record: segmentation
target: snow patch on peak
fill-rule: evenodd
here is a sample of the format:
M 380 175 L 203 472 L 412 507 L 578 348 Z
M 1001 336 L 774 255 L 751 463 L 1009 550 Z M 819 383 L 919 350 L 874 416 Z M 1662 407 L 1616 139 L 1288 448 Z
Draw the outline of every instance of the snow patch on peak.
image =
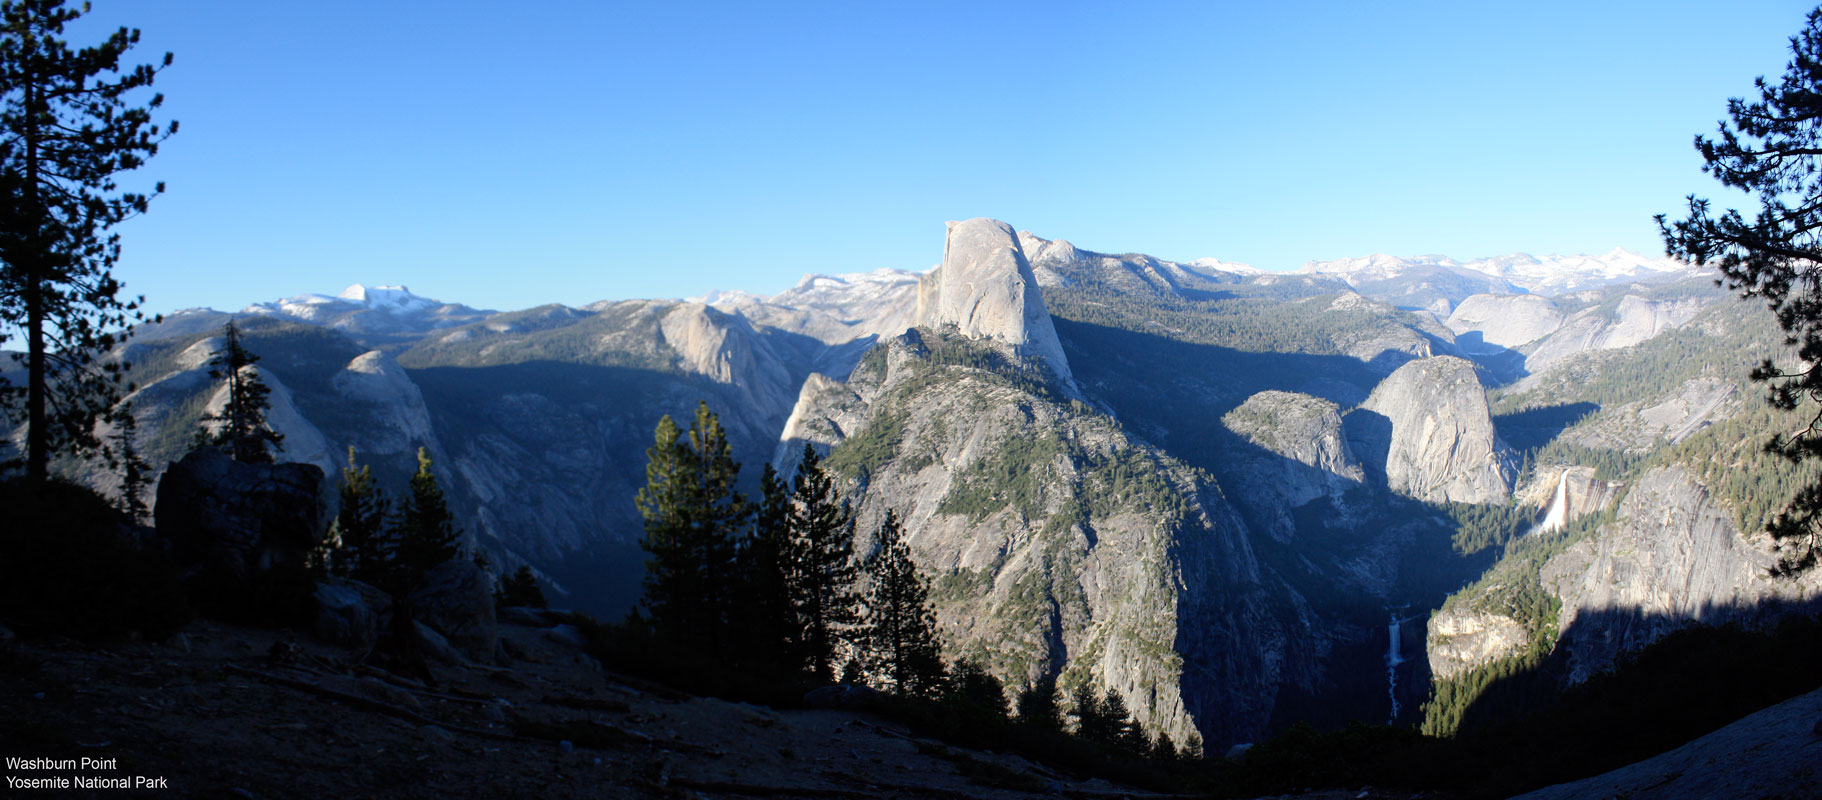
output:
M 402 311 L 414 311 L 435 308 L 441 305 L 438 301 L 412 294 L 407 287 L 400 285 L 385 285 L 370 287 L 359 284 L 355 284 L 340 292 L 339 299 L 365 304 L 368 308 Z

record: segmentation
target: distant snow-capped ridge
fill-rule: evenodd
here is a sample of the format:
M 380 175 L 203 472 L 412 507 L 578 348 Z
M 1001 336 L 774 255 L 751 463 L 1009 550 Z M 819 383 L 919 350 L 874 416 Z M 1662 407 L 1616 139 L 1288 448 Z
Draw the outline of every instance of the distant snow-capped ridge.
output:
M 334 296 L 314 293 L 299 295 L 274 301 L 255 303 L 246 307 L 242 313 L 267 314 L 313 319 L 328 313 L 344 313 L 358 308 L 396 313 L 425 312 L 440 308 L 445 304 L 437 300 L 416 295 L 403 285 L 383 285 L 371 287 L 356 283 Z
M 305 294 L 274 301 L 255 303 L 244 308 L 241 313 L 290 319 L 346 329 L 371 330 L 408 330 L 440 328 L 464 323 L 492 313 L 417 295 L 401 284 L 369 286 L 354 283 L 337 295 Z
M 1414 270 L 1444 270 L 1459 273 L 1471 273 L 1502 280 L 1528 292 L 1551 294 L 1578 290 L 1616 282 L 1672 278 L 1695 273 L 1697 269 L 1686 263 L 1668 258 L 1652 258 L 1619 248 L 1602 255 L 1547 255 L 1541 257 L 1519 253 L 1462 261 L 1439 255 L 1404 257 L 1381 254 L 1328 261 L 1309 261 L 1301 268 L 1301 273 L 1335 275 L 1356 286 L 1365 282 L 1392 280 Z
M 363 304 L 369 308 L 402 311 L 426 310 L 439 307 L 444 304 L 436 300 L 412 294 L 407 287 L 401 285 L 368 287 L 358 283 L 350 286 L 339 294 L 337 298 Z
M 846 303 L 873 301 L 902 292 L 908 287 L 914 289 L 920 276 L 918 272 L 889 268 L 880 268 L 869 272 L 837 274 L 805 274 L 794 287 L 773 295 L 763 295 L 741 290 L 715 290 L 685 301 L 730 308 L 760 303 L 793 307 L 822 307 Z

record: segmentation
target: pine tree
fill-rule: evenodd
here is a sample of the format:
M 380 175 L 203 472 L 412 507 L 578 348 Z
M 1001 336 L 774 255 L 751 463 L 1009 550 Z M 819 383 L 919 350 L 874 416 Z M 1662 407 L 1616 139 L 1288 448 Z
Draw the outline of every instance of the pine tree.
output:
M 1100 709 L 1109 726 L 1111 737 L 1107 742 L 1136 755 L 1146 755 L 1150 749 L 1150 744 L 1139 725 L 1132 717 L 1122 694 L 1111 687 L 1101 701 Z
M 761 500 L 755 509 L 752 530 L 740 549 L 738 557 L 742 583 L 741 597 L 736 606 L 738 630 L 744 638 L 743 650 L 750 661 L 768 669 L 788 671 L 805 661 L 800 636 L 802 631 L 791 602 L 790 587 L 786 577 L 785 555 L 790 543 L 790 491 L 774 469 L 768 464 L 763 467 L 761 479 Z
M 388 502 L 372 477 L 370 467 L 357 464 L 355 447 L 349 446 L 347 453 L 347 465 L 342 469 L 339 490 L 339 510 L 332 524 L 330 538 L 335 544 L 331 552 L 326 555 L 331 573 L 377 585 L 383 584 L 392 555 L 385 524 L 388 511 Z
M 145 499 L 149 467 L 139 455 L 133 440 L 136 436 L 136 421 L 130 409 L 123 407 L 115 423 L 112 453 L 121 470 L 121 484 L 119 509 L 136 523 L 146 520 L 151 513 Z
M 647 482 L 635 499 L 645 519 L 646 536 L 641 545 L 648 553 L 644 608 L 659 635 L 675 643 L 713 653 L 726 648 L 733 594 L 738 576 L 735 540 L 753 514 L 750 505 L 736 490 L 739 466 L 732 458 L 731 447 L 718 420 L 704 401 L 699 406 L 686 439 L 668 415 L 659 420 L 653 447 L 648 449 Z
M 1077 720 L 1075 735 L 1085 740 L 1102 743 L 1111 743 L 1117 736 L 1117 726 L 1102 707 L 1102 700 L 1094 691 L 1091 686 L 1085 683 L 1073 693 L 1074 713 Z
M 947 675 L 948 693 L 951 701 L 1001 719 L 1005 719 L 1007 712 L 1007 700 L 1003 684 L 980 664 L 970 659 L 961 659 L 951 665 Z
M 93 432 L 97 422 L 115 423 L 125 364 L 98 360 L 125 336 L 110 331 L 142 319 L 139 300 L 121 300 L 122 284 L 110 274 L 120 255 L 119 237 L 106 231 L 148 208 L 149 195 L 119 191 L 115 176 L 141 166 L 178 127 L 175 121 L 163 130 L 151 121 L 151 110 L 162 105 L 162 95 L 154 95 L 144 107 L 130 107 L 125 100 L 135 90 L 152 86 L 157 73 L 173 62 L 168 52 L 159 67 L 144 65 L 123 69 L 121 59 L 139 40 L 139 31 L 120 28 L 96 46 L 73 51 L 61 38 L 65 26 L 83 13 L 64 8 L 63 0 L 15 0 L 0 5 L 0 324 L 19 330 L 27 345 L 25 401 L 26 477 L 35 486 L 47 480 L 51 451 L 83 452 L 103 446 Z M 17 390 L 0 382 L 0 401 L 9 416 Z
M 852 560 L 853 532 L 852 512 L 847 502 L 836 500 L 833 478 L 822 467 L 814 448 L 806 443 L 804 456 L 793 482 L 790 546 L 787 555 L 787 578 L 791 586 L 792 602 L 802 629 L 807 671 L 818 681 L 830 683 L 835 679 L 834 669 L 841 630 L 858 622 L 858 599 L 852 587 L 857 573 Z
M 517 571 L 501 580 L 495 595 L 495 603 L 497 607 L 521 607 L 548 608 L 548 602 L 535 575 L 529 565 L 522 565 Z
M 418 468 L 410 480 L 409 487 L 390 535 L 393 593 L 395 597 L 418 590 L 429 572 L 460 554 L 461 535 L 448 508 L 441 488 L 432 471 L 432 461 L 425 448 L 420 447 L 417 454 Z
M 1056 677 L 1046 673 L 1019 694 L 1016 702 L 1017 720 L 1022 724 L 1045 730 L 1063 731 L 1063 716 L 1058 701 Z
M 868 564 L 867 571 L 871 581 L 867 598 L 865 622 L 860 637 L 869 670 L 880 679 L 888 690 L 909 695 L 931 696 L 942 686 L 943 668 L 935 631 L 935 617 L 927 599 L 927 587 L 902 540 L 902 530 L 895 513 L 889 510 L 877 534 L 878 549 Z
M 1178 750 L 1168 733 L 1161 731 L 1151 747 L 1150 757 L 1155 760 L 1165 762 L 1174 762 L 1180 759 Z
M 224 346 L 211 364 L 210 377 L 226 381 L 227 401 L 220 412 L 203 416 L 204 424 L 216 423 L 213 433 L 203 433 L 202 440 L 207 444 L 223 447 L 234 460 L 249 463 L 271 463 L 274 455 L 266 449 L 269 444 L 274 451 L 282 450 L 283 436 L 272 430 L 266 420 L 266 413 L 270 408 L 269 389 L 263 382 L 255 365 L 260 359 L 243 345 L 238 328 L 231 319 L 223 328 Z
M 1810 12 L 1805 29 L 1789 41 L 1793 56 L 1781 81 L 1774 84 L 1761 77 L 1755 81 L 1759 99 L 1730 98 L 1717 140 L 1697 135 L 1694 144 L 1704 161 L 1703 170 L 1725 186 L 1754 195 L 1759 208 L 1750 221 L 1736 209 L 1714 214 L 1708 200 L 1689 195 L 1687 218 L 1673 223 L 1657 217 L 1668 255 L 1719 268 L 1726 286 L 1747 298 L 1760 297 L 1774 313 L 1785 334 L 1785 344 L 1796 347 L 1796 365 L 1781 368 L 1768 358 L 1752 372 L 1752 379 L 1769 383 L 1771 405 L 1787 411 L 1822 400 L 1822 238 L 1822 128 L 1815 123 L 1822 117 L 1822 7 Z M 1791 574 L 1811 568 L 1822 559 L 1822 482 L 1801 486 L 1782 513 L 1766 527 L 1785 549 L 1776 573 Z M 1791 435 L 1775 434 L 1765 447 L 1795 462 L 1822 457 L 1822 406 L 1817 404 L 1804 427 Z

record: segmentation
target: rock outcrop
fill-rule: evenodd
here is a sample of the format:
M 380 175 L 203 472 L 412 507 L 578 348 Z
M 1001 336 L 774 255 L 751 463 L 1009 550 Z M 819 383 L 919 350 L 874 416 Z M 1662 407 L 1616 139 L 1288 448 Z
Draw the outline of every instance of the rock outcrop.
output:
M 1443 355 L 1412 362 L 1396 370 L 1375 388 L 1365 403 L 1348 417 L 1350 439 L 1354 439 L 1355 452 L 1371 469 L 1381 473 L 1389 489 L 1429 502 L 1498 503 L 1510 496 L 1516 471 L 1512 454 L 1494 431 L 1485 392 L 1470 361 Z
M 1461 609 L 1444 609 L 1433 615 L 1429 621 L 1426 650 L 1431 673 L 1438 680 L 1450 679 L 1500 659 L 1518 654 L 1529 641 L 1532 634 L 1520 623 L 1505 615 Z
M 468 559 L 458 557 L 433 568 L 425 577 L 423 586 L 411 594 L 410 605 L 417 621 L 440 633 L 457 650 L 475 660 L 491 660 L 498 643 L 498 635 L 491 581 L 487 573 Z
M 168 541 L 180 566 L 238 582 L 254 583 L 280 570 L 302 567 L 306 555 L 321 541 L 330 518 L 322 469 L 308 464 L 256 464 L 233 461 L 216 448 L 198 448 L 166 470 L 158 484 L 156 510 L 158 535 Z
M 982 217 L 949 224 L 942 265 L 919 280 L 916 319 L 919 326 L 939 328 L 952 324 L 964 336 L 1002 341 L 1045 362 L 1065 386 L 1073 387 L 1073 378 L 1037 281 L 1016 234 L 1008 224 Z
M 1239 452 L 1232 456 L 1244 462 L 1227 471 L 1238 483 L 1229 487 L 1230 496 L 1250 509 L 1255 519 L 1269 520 L 1267 531 L 1282 541 L 1288 541 L 1294 531 L 1289 510 L 1323 497 L 1339 501 L 1344 493 L 1365 483 L 1365 474 L 1349 447 L 1336 403 L 1303 394 L 1272 390 L 1255 394 L 1222 418 L 1223 425 L 1255 448 L 1250 452 Z

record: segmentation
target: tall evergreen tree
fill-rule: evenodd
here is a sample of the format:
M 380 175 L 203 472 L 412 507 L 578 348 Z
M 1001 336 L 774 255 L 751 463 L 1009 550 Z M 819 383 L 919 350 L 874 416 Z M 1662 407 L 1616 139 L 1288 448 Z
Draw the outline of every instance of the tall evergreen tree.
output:
M 1123 695 L 1116 689 L 1109 688 L 1100 705 L 1101 712 L 1107 722 L 1112 737 L 1107 742 L 1134 754 L 1142 756 L 1149 754 L 1151 744 L 1136 721 L 1131 715 Z
M 1074 706 L 1073 713 L 1077 721 L 1075 732 L 1077 736 L 1089 741 L 1104 743 L 1112 743 L 1117 737 L 1118 729 L 1116 721 L 1110 719 L 1103 707 L 1101 697 L 1097 695 L 1089 684 L 1085 683 L 1072 694 Z
M 214 431 L 202 433 L 203 442 L 224 448 L 234 460 L 249 463 L 271 463 L 274 451 L 282 450 L 283 436 L 272 430 L 266 420 L 266 413 L 270 408 L 269 391 L 255 366 L 260 359 L 243 345 L 239 329 L 231 318 L 223 328 L 224 345 L 211 364 L 210 377 L 226 381 L 227 399 L 221 411 L 203 416 L 204 424 L 214 423 Z
M 701 402 L 686 438 L 667 415 L 659 421 L 653 447 L 648 449 L 647 484 L 635 499 L 645 519 L 646 536 L 642 546 L 648 554 L 644 606 L 658 634 L 676 643 L 718 652 L 728 644 L 727 627 L 737 577 L 736 540 L 751 516 L 751 506 L 736 490 L 739 466 L 732 458 L 730 445 L 716 416 Z
M 369 466 L 357 464 L 355 448 L 351 445 L 347 451 L 347 464 L 341 471 L 339 490 L 339 508 L 331 529 L 331 539 L 338 544 L 329 557 L 329 568 L 333 573 L 380 586 L 392 556 L 385 527 L 389 503 L 375 482 Z
M 115 422 L 111 454 L 121 470 L 121 484 L 119 509 L 137 524 L 149 518 L 150 510 L 145 498 L 149 467 L 139 455 L 134 440 L 136 436 L 136 421 L 130 409 L 123 407 Z
M 1748 298 L 1761 298 L 1774 313 L 1785 334 L 1785 344 L 1796 347 L 1796 364 L 1782 368 L 1769 359 L 1753 371 L 1752 379 L 1769 383 L 1771 404 L 1786 411 L 1812 404 L 1806 426 L 1790 434 L 1776 433 L 1765 447 L 1793 461 L 1822 458 L 1822 341 L 1822 127 L 1816 123 L 1822 116 L 1822 7 L 1810 12 L 1805 29 L 1789 41 L 1793 56 L 1782 79 L 1774 84 L 1761 77 L 1755 81 L 1758 99 L 1731 98 L 1727 103 L 1728 120 L 1720 121 L 1717 139 L 1696 135 L 1694 144 L 1704 161 L 1703 171 L 1725 186 L 1753 195 L 1759 207 L 1749 221 L 1738 209 L 1714 214 L 1708 200 L 1689 195 L 1687 218 L 1672 223 L 1657 215 L 1667 255 L 1718 268 L 1727 287 Z M 1798 490 L 1783 512 L 1766 527 L 1785 547 L 1779 573 L 1790 574 L 1815 566 L 1822 557 L 1822 484 L 1812 483 Z
M 118 29 L 98 45 L 74 51 L 62 38 L 65 26 L 82 15 L 59 0 L 14 0 L 0 4 L 0 324 L 17 329 L 26 343 L 26 476 L 35 486 L 47 479 L 51 451 L 82 452 L 102 446 L 93 432 L 97 422 L 114 422 L 124 364 L 98 360 L 124 336 L 110 332 L 140 319 L 140 299 L 124 300 L 112 270 L 120 254 L 119 236 L 108 229 L 147 209 L 150 195 L 120 191 L 115 177 L 142 165 L 178 127 L 174 120 L 164 130 L 151 121 L 151 112 L 162 104 L 162 95 L 154 95 L 143 108 L 129 105 L 126 98 L 135 90 L 151 86 L 158 72 L 173 62 L 168 52 L 160 66 L 122 67 L 122 57 L 139 41 L 139 30 Z M 0 398 L 9 417 L 16 392 L 0 383 Z
M 1017 720 L 1023 724 L 1046 730 L 1061 731 L 1063 727 L 1063 717 L 1059 702 L 1055 675 L 1046 673 L 1019 694 L 1016 703 Z
M 390 536 L 391 562 L 395 597 L 414 591 L 422 586 L 425 577 L 430 571 L 460 554 L 461 535 L 447 506 L 442 489 L 432 471 L 432 461 L 425 448 L 420 447 L 417 454 L 418 468 L 412 477 Z
M 495 595 L 495 602 L 497 607 L 509 607 L 513 606 L 543 608 L 548 608 L 548 602 L 535 575 L 529 565 L 523 565 L 511 575 L 501 579 Z
M 785 556 L 790 543 L 790 490 L 768 463 L 763 468 L 761 479 L 761 498 L 755 509 L 752 530 L 740 549 L 739 564 L 743 589 L 736 610 L 738 629 L 744 638 L 743 650 L 749 660 L 773 669 L 794 670 L 804 659 L 800 638 L 801 630 L 791 601 L 790 586 L 787 580 Z
M 853 588 L 857 570 L 852 562 L 853 520 L 849 503 L 836 497 L 833 478 L 821 466 L 821 462 L 813 447 L 806 443 L 803 459 L 794 479 L 790 519 L 791 537 L 787 560 L 792 599 L 801 626 L 807 670 L 818 681 L 834 683 L 837 652 L 842 631 L 858 621 L 858 598 Z
M 999 719 L 1005 719 L 1007 714 L 1007 700 L 1003 684 L 977 661 L 962 658 L 951 665 L 946 681 L 948 694 L 952 701 L 988 714 Z
M 866 602 L 866 614 L 860 637 L 867 660 L 867 667 L 889 690 L 908 695 L 934 695 L 941 686 L 944 672 L 935 630 L 935 617 L 927 598 L 928 590 L 902 539 L 902 530 L 895 513 L 889 510 L 877 534 L 878 549 L 867 565 L 870 584 Z

